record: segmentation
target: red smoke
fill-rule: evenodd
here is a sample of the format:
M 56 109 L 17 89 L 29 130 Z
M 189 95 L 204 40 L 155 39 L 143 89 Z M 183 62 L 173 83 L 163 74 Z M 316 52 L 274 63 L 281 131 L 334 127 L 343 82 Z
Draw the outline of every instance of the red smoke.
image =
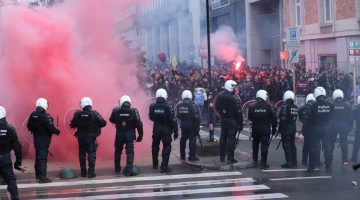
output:
M 55 119 L 59 116 L 59 126 L 61 133 L 59 137 L 53 136 L 50 150 L 54 155 L 55 160 L 78 161 L 78 150 L 77 139 L 68 133 L 67 128 L 74 109 L 65 117 L 65 113 L 71 108 L 79 109 L 79 102 L 82 97 L 89 96 L 93 101 L 93 109 L 99 111 L 107 121 L 110 115 L 105 113 L 112 105 L 117 104 L 121 95 L 129 95 L 133 100 L 132 106 L 140 109 L 141 103 L 146 97 L 139 85 L 136 76 L 139 72 L 136 61 L 132 52 L 122 45 L 122 41 L 116 38 L 115 26 L 117 15 L 125 10 L 131 1 L 113 0 L 100 1 L 96 0 L 78 0 L 76 1 L 67 1 L 50 9 L 39 7 L 30 9 L 25 6 L 21 6 L 1 18 L 1 34 L 2 52 L 0 51 L 1 80 L 5 86 L 0 87 L 1 94 L 0 105 L 4 105 L 7 110 L 9 123 L 14 124 L 24 148 L 28 148 L 30 155 L 34 155 L 34 150 L 30 133 L 24 128 L 24 133 L 22 126 L 24 121 L 35 108 L 35 101 L 41 97 L 46 98 L 50 105 L 48 111 Z M 97 158 L 101 160 L 113 158 L 115 129 L 108 121 L 107 127 L 102 130 L 102 135 L 98 138 L 99 146 Z M 151 131 L 150 127 L 145 127 L 145 136 L 143 142 L 135 148 L 135 152 L 145 151 L 150 152 Z M 140 2 L 145 0 L 134 0 L 130 3 Z

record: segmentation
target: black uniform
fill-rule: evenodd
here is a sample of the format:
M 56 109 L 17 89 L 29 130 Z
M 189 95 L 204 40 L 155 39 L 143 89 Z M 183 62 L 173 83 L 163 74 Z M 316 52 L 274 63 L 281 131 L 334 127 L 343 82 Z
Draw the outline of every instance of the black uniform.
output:
M 360 104 L 358 105 L 353 107 L 351 112 L 352 112 L 354 119 L 356 122 L 356 127 L 354 143 L 353 148 L 352 156 L 351 161 L 357 163 L 358 154 L 360 147 Z
M 318 158 L 320 153 L 320 141 L 322 142 L 322 146 L 324 150 L 324 154 L 325 160 L 326 170 L 330 172 L 331 171 L 332 157 L 330 143 L 330 134 L 331 132 L 330 127 L 331 117 L 334 107 L 332 103 L 326 101 L 326 96 L 319 96 L 314 104 L 310 107 L 306 111 L 308 117 L 306 120 L 306 124 L 309 124 L 310 136 L 310 155 L 308 172 L 313 172 Z
M 234 158 L 234 153 L 236 146 L 236 133 L 241 131 L 243 128 L 243 123 L 242 110 L 241 101 L 239 97 L 234 93 L 225 90 L 217 95 L 216 106 L 215 104 L 216 110 L 220 113 L 221 123 L 220 149 L 220 161 L 225 162 L 225 151 L 227 148 L 227 155 L 228 163 L 232 163 L 237 162 Z
M 200 129 L 200 123 L 199 118 L 200 110 L 199 110 L 197 105 L 191 99 L 187 98 L 186 98 L 177 106 L 177 110 L 176 117 L 181 120 L 180 127 L 181 127 L 180 150 L 181 159 L 185 161 L 185 154 L 186 142 L 189 138 L 189 160 L 196 160 L 199 159 L 195 157 L 196 151 L 196 137 L 199 133 Z
M 15 175 L 14 175 L 10 151 L 13 150 L 15 151 L 16 161 L 13 166 L 21 166 L 22 159 L 21 144 L 19 143 L 17 134 L 14 127 L 6 122 L 6 118 L 2 118 L 0 121 L 0 174 L 8 186 L 6 187 L 11 195 L 11 199 L 19 199 L 18 194 L 18 190 L 15 179 Z
M 261 142 L 261 167 L 268 167 L 267 162 L 267 158 L 269 145 L 270 133 L 275 134 L 276 132 L 277 123 L 276 116 L 273 105 L 267 102 L 260 98 L 256 98 L 256 102 L 249 106 L 248 119 L 252 121 L 252 133 L 253 141 L 252 145 L 253 151 L 253 159 L 254 163 L 258 163 L 258 156 L 259 146 Z M 271 130 L 272 127 L 272 132 Z
M 130 105 L 125 102 L 120 109 L 119 107 L 113 109 L 111 116 L 109 120 L 112 124 L 113 122 L 116 126 L 116 131 L 114 160 L 115 164 L 115 171 L 118 173 L 121 169 L 120 165 L 121 155 L 123 150 L 124 144 L 126 145 L 125 149 L 126 149 L 127 158 L 126 160 L 127 166 L 123 171 L 126 176 L 133 175 L 132 170 L 134 159 L 134 141 L 141 142 L 143 137 L 143 125 L 139 115 L 138 109 L 134 108 L 130 108 Z M 135 127 L 137 130 L 139 135 L 136 140 L 136 136 Z
M 296 122 L 298 115 L 298 109 L 296 105 L 294 105 L 294 101 L 291 99 L 287 99 L 283 105 L 282 104 L 281 109 L 279 115 L 279 133 L 281 133 L 282 143 L 283 148 L 285 153 L 286 163 L 280 167 L 286 168 L 290 168 L 297 165 L 297 151 L 295 143 L 296 126 Z
M 349 132 L 350 132 L 353 125 L 353 120 L 354 120 L 353 116 L 351 112 L 351 107 L 348 102 L 344 101 L 343 98 L 336 98 L 334 102 L 333 101 L 334 109 L 334 110 L 331 117 L 331 132 L 330 141 L 332 153 L 334 152 L 336 139 L 338 134 L 340 135 L 340 141 L 342 156 L 342 162 L 349 162 L 348 159 L 348 149 L 347 136 Z
M 96 155 L 96 150 L 95 143 L 96 137 L 100 136 L 101 128 L 106 126 L 107 123 L 98 112 L 94 110 L 93 111 L 90 105 L 84 107 L 82 111 L 81 110 L 77 110 L 74 115 L 70 123 L 70 127 L 74 129 L 77 128 L 77 132 L 76 132 L 75 136 L 78 140 L 79 148 L 79 157 L 81 172 L 82 177 L 86 177 L 87 174 L 90 179 L 96 176 L 94 172 L 95 167 Z M 88 166 L 89 164 L 88 173 L 86 170 L 86 152 L 88 155 Z
M 44 183 L 51 182 L 51 180 L 46 178 L 46 173 L 48 150 L 51 142 L 52 134 L 60 135 L 60 130 L 54 126 L 53 121 L 54 121 L 50 114 L 46 112 L 44 108 L 38 106 L 35 111 L 30 114 L 27 126 L 28 130 L 33 134 L 35 150 L 36 150 L 36 157 L 35 166 L 36 178 L 39 179 L 39 182 Z
M 158 164 L 158 157 L 160 141 L 163 143 L 162 158 L 161 168 L 162 172 L 168 172 L 172 170 L 168 166 L 171 150 L 171 144 L 172 140 L 171 136 L 174 131 L 174 140 L 178 138 L 178 127 L 176 119 L 174 115 L 174 110 L 171 104 L 167 103 L 165 99 L 161 97 L 156 99 L 156 103 L 151 104 L 149 108 L 149 116 L 150 120 L 154 122 L 152 139 L 153 137 L 152 146 L 152 150 L 153 168 L 157 170 Z

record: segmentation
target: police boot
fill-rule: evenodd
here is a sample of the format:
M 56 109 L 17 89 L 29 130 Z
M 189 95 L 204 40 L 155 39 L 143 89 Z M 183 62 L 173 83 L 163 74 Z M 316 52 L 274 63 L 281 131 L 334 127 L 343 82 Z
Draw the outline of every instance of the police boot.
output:
M 287 168 L 288 169 L 293 168 L 293 167 L 292 163 L 286 163 L 280 166 L 283 168 Z
M 198 161 L 199 159 L 199 158 L 195 156 L 196 152 L 196 138 L 192 138 L 194 139 L 191 139 L 189 147 L 189 161 Z
M 35 161 L 34 167 L 35 171 L 36 179 L 39 179 L 39 172 L 38 165 L 38 161 Z
M 89 164 L 88 174 L 88 178 L 92 178 L 96 177 L 96 174 L 94 172 L 94 164 Z
M 355 164 L 353 165 L 353 169 L 356 171 L 360 166 L 360 163 Z
M 46 162 L 44 161 L 39 163 L 38 162 L 39 170 L 39 183 L 50 183 L 53 181 L 47 178 L 46 177 Z
M 114 167 L 115 165 L 115 172 L 118 173 L 121 171 L 120 160 L 121 162 L 121 158 L 119 155 L 118 158 L 115 152 Z
M 326 166 L 326 172 L 331 172 L 332 170 L 330 165 L 328 166 Z
M 11 196 L 11 200 L 19 200 L 19 196 L 17 195 L 15 196 Z
M 260 168 L 261 169 L 268 169 L 270 166 L 266 163 L 261 163 Z
M 168 173 L 172 172 L 172 169 L 170 167 L 166 166 L 163 167 L 162 165 L 161 169 L 161 173 Z
M 310 173 L 314 173 L 314 167 L 308 167 L 307 172 Z
M 6 185 L 6 183 L 2 177 L 1 176 L 0 174 L 0 185 Z
M 126 163 L 127 161 L 127 166 L 124 168 L 123 173 L 126 176 L 132 176 L 133 174 L 132 167 L 133 169 L 134 154 L 130 154 L 132 153 L 128 154 L 127 153 L 127 158 Z
M 85 162 L 83 163 L 84 162 L 80 162 L 81 176 L 83 177 L 87 177 L 87 173 L 86 164 Z
M 238 163 L 238 160 L 234 159 L 235 158 L 231 158 L 227 160 L 227 164 L 233 164 Z

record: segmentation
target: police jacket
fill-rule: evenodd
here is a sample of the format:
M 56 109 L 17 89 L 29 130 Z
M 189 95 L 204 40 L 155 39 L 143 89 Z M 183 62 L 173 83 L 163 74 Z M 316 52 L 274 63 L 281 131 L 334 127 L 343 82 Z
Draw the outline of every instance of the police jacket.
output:
M 124 104 L 121 108 L 119 107 L 113 109 L 111 116 L 109 120 L 112 123 L 116 125 L 117 132 L 118 131 L 127 131 L 137 129 L 139 136 L 143 136 L 143 124 L 140 118 L 139 111 L 135 108 L 130 108 L 130 106 L 126 106 Z
M 177 107 L 176 112 L 176 118 L 180 119 L 181 121 L 181 126 L 193 126 L 198 127 L 200 126 L 200 122 L 199 118 L 200 116 L 200 112 L 198 107 L 195 102 L 188 98 L 186 98 L 182 100 Z
M 351 112 L 353 115 L 354 119 L 356 122 L 356 129 L 357 133 L 359 131 L 360 133 L 360 104 L 358 105 L 353 107 Z
M 302 106 L 305 107 L 304 111 L 299 111 L 299 116 L 300 120 L 303 124 L 303 129 L 302 133 L 304 134 L 305 132 L 305 134 L 309 133 L 310 126 L 308 121 L 310 110 L 312 106 L 315 102 L 316 101 L 310 100 L 309 100 L 306 105 Z
M 54 120 L 49 113 L 46 113 L 45 109 L 39 106 L 38 106 L 35 111 L 31 113 L 28 120 L 27 127 L 30 132 L 35 135 L 47 135 L 51 136 L 53 134 L 60 134 L 60 130 L 55 127 L 53 123 Z
M 10 153 L 11 149 L 15 151 L 16 160 L 22 160 L 22 156 L 21 145 L 18 140 L 18 137 L 14 127 L 11 125 L 7 123 L 6 118 L 2 118 L 1 120 L 0 118 L 0 155 Z
M 174 114 L 174 110 L 171 104 L 167 103 L 165 99 L 161 97 L 160 97 L 156 99 L 156 103 L 151 104 L 149 108 L 149 117 L 151 121 L 153 121 L 155 126 L 159 126 L 164 125 L 171 126 L 175 134 L 176 133 L 178 132 L 178 128 L 177 121 Z
M 90 110 L 93 108 L 90 106 L 85 106 L 81 112 L 81 110 L 77 110 L 74 114 L 73 118 L 70 123 L 70 127 L 74 129 L 75 128 L 77 128 L 77 133 L 98 133 L 100 132 L 100 128 L 105 127 L 107 123 L 97 111 L 93 110 Z M 100 134 L 96 134 L 97 137 Z
M 273 105 L 267 102 L 260 98 L 256 98 L 256 102 L 250 105 L 249 108 L 248 115 L 248 119 L 252 121 L 252 126 L 269 126 L 271 125 L 273 129 L 276 129 L 277 125 L 277 121 L 276 116 Z
M 325 100 L 327 98 L 324 96 L 319 96 L 314 103 L 309 109 L 309 113 L 308 111 L 307 114 L 308 118 L 306 120 L 306 124 L 308 124 L 310 126 L 314 125 L 315 126 L 325 126 L 330 125 L 331 121 L 331 116 L 334 109 L 334 108 L 333 104 Z
M 331 124 L 334 125 L 340 124 L 344 124 L 350 129 L 347 131 L 350 131 L 352 126 L 353 126 L 353 122 L 354 118 L 352 113 L 350 104 L 346 101 L 343 100 L 343 98 L 336 98 L 333 103 L 334 107 L 334 110 L 331 116 Z
M 242 109 L 241 101 L 239 97 L 234 93 L 228 92 L 230 91 L 225 90 L 217 95 L 215 105 L 216 110 L 219 112 L 221 118 L 234 118 L 236 119 L 238 124 L 243 124 Z
M 281 108 L 279 115 L 279 132 L 282 134 L 295 134 L 296 132 L 296 122 L 298 115 L 298 109 L 296 105 L 294 104 L 294 100 L 290 99 L 288 99 L 284 102 L 286 103 L 282 105 Z

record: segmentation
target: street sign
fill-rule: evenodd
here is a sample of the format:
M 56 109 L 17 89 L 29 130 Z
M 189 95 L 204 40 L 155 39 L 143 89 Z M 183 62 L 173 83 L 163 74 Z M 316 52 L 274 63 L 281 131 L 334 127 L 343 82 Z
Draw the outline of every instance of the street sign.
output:
M 188 60 L 194 61 L 196 58 L 196 53 L 194 52 L 189 52 L 188 55 Z
M 287 51 L 283 51 L 281 52 L 280 53 L 280 60 L 288 60 L 289 58 L 289 52 Z
M 300 31 L 298 27 L 290 27 L 286 29 L 286 37 L 287 47 L 300 47 Z
M 208 57 L 208 53 L 207 46 L 199 46 L 198 49 L 198 53 L 199 57 Z
M 225 6 L 230 5 L 230 0 L 212 0 L 212 10 L 214 10 Z
M 193 44 L 192 44 L 188 46 L 188 51 L 190 52 L 194 52 L 196 50 L 196 46 Z
M 296 47 L 292 47 L 290 48 L 289 49 L 289 55 L 290 63 L 299 63 L 299 49 Z
M 358 41 L 350 41 L 348 45 L 348 54 L 350 63 L 360 63 L 360 42 Z

